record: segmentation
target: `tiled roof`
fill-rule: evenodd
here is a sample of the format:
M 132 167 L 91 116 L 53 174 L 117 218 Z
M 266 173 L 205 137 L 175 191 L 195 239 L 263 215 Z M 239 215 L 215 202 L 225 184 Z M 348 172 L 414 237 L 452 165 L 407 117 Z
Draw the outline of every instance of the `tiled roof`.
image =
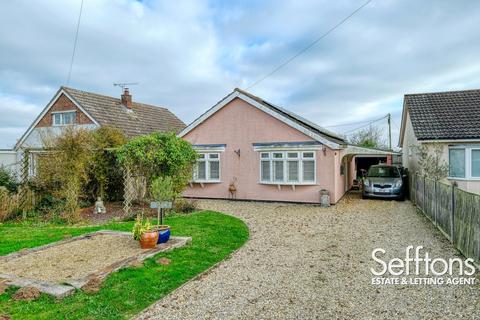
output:
M 321 127 L 290 111 L 280 107 L 272 104 L 264 100 L 263 99 L 243 90 L 236 88 L 235 90 L 249 97 L 257 102 L 274 111 L 286 117 L 294 122 L 332 142 L 339 144 L 346 144 L 345 139 Z
M 109 126 L 117 128 L 123 131 L 125 135 L 129 138 L 158 131 L 163 132 L 171 131 L 176 133 L 185 128 L 185 124 L 171 112 L 168 109 L 140 103 L 136 102 L 132 102 L 132 109 L 128 109 L 121 104 L 121 99 L 88 92 L 70 88 L 62 87 L 82 108 L 102 126 Z
M 413 94 L 405 94 L 405 104 L 410 116 L 413 128 L 417 139 L 422 140 L 457 139 L 480 139 L 480 90 L 465 90 L 463 91 L 458 91 L 431 93 Z

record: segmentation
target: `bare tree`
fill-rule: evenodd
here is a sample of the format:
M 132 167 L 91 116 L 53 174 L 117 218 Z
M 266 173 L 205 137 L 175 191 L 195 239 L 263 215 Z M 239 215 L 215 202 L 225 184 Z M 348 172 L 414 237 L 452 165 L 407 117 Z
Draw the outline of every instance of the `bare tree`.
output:
M 443 151 L 443 145 L 439 143 L 434 143 L 430 144 L 424 144 L 415 147 L 418 158 L 421 174 L 438 181 L 444 178 L 448 175 L 448 166 L 446 162 L 442 157 Z
M 348 139 L 350 143 L 358 146 L 370 148 L 387 149 L 387 144 L 385 139 L 381 128 L 377 126 L 370 125 L 369 127 L 357 131 L 349 136 Z

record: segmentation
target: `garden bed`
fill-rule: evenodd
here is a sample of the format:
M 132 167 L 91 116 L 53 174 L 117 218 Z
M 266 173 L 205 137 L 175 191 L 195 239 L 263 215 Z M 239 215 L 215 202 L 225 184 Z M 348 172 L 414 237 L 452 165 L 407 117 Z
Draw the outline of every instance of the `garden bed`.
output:
M 134 265 L 160 252 L 183 246 L 192 239 L 187 237 L 172 237 L 167 243 L 159 245 L 155 248 L 146 250 L 140 248 L 139 243 L 133 239 L 130 232 L 108 231 L 102 230 L 38 247 L 19 251 L 0 258 L 0 279 L 7 279 L 7 284 L 23 287 L 28 286 L 36 287 L 41 291 L 59 297 L 63 297 L 74 292 L 75 288 L 80 289 L 93 279 L 103 279 L 109 274 L 125 266 Z
M 106 203 L 105 205 L 107 213 L 99 214 L 94 212 L 95 205 L 82 209 L 80 214 L 82 219 L 93 225 L 99 225 L 110 222 L 115 220 L 120 221 L 125 218 L 124 206 L 122 202 L 114 202 L 110 203 Z M 136 205 L 132 205 L 131 212 L 144 212 L 145 216 L 156 217 L 157 213 L 156 209 L 152 209 L 147 205 Z

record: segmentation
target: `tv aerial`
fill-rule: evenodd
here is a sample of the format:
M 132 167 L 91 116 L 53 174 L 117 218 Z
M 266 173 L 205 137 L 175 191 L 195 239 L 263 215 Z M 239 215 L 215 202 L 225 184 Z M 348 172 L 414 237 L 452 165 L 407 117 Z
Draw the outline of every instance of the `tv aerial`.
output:
M 131 83 L 113 83 L 114 86 L 117 86 L 122 88 L 122 90 L 125 90 L 126 87 L 128 89 L 129 86 L 135 85 L 139 85 L 139 83 L 137 82 L 133 82 Z

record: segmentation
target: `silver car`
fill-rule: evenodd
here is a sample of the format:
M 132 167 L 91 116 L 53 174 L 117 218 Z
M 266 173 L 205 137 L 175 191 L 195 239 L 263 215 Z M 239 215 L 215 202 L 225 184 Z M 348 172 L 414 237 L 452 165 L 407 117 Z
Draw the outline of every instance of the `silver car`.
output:
M 402 171 L 397 166 L 389 165 L 374 165 L 369 168 L 363 183 L 363 190 L 362 194 L 363 198 L 380 198 L 404 200 L 405 196 L 405 191 L 404 180 L 406 176 L 402 176 Z

